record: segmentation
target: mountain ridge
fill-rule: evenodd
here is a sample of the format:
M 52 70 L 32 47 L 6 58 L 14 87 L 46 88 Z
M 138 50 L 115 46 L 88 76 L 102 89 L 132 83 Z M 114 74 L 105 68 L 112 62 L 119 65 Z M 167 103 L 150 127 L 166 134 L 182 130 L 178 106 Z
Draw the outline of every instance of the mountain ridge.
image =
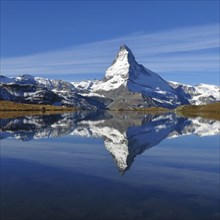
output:
M 129 110 L 141 108 L 158 107 L 168 108 L 172 109 L 178 106 L 188 104 L 197 104 L 195 105 L 207 104 L 220 101 L 220 87 L 206 84 L 201 84 L 197 86 L 192 86 L 174 82 L 168 82 L 156 73 L 146 68 L 137 62 L 131 50 L 124 44 L 122 44 L 111 66 L 107 69 L 103 80 L 91 80 L 71 83 L 63 80 L 54 80 L 40 77 L 36 77 L 26 74 L 10 78 L 0 74 L 0 99 L 3 100 L 35 104 L 46 104 L 72 106 L 88 110 L 110 109 L 113 110 L 127 109 Z
M 180 105 L 187 104 L 209 104 L 220 100 L 219 93 L 220 95 L 220 86 L 209 85 L 204 87 L 205 84 L 199 85 L 195 88 L 192 86 L 179 83 L 170 82 L 166 81 L 157 74 L 141 65 L 137 63 L 133 54 L 129 48 L 125 45 L 122 45 L 111 65 L 107 70 L 103 80 L 95 81 L 88 80 L 88 82 L 84 81 L 77 83 L 71 82 L 82 95 L 97 96 L 101 95 L 114 100 L 108 107 L 115 109 L 126 108 L 124 109 L 129 109 L 128 102 L 133 104 L 130 108 L 159 107 L 174 108 Z M 116 98 L 122 101 L 120 102 L 115 102 Z M 121 92 L 123 95 L 119 96 Z M 137 101 L 137 105 L 134 104 Z

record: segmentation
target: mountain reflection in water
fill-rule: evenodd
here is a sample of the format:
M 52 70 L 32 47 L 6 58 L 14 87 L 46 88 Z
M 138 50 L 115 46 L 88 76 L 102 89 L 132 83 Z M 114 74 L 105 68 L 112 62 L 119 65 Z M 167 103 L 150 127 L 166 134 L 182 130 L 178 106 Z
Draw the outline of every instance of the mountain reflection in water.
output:
M 22 141 L 29 141 L 33 139 L 56 137 L 61 137 L 65 135 L 78 135 L 84 137 L 95 137 L 103 139 L 105 148 L 109 151 L 115 161 L 120 173 L 123 174 L 130 168 L 136 156 L 148 149 L 158 144 L 166 138 L 174 138 L 183 135 L 195 134 L 201 136 L 218 135 L 220 128 L 220 122 L 218 121 L 200 118 L 189 119 L 180 117 L 173 113 L 155 114 L 145 114 L 137 112 L 102 112 L 98 113 L 94 112 L 76 112 L 53 115 L 35 116 L 31 116 L 9 119 L 0 119 L 1 129 L 0 138 L 3 139 L 12 137 Z

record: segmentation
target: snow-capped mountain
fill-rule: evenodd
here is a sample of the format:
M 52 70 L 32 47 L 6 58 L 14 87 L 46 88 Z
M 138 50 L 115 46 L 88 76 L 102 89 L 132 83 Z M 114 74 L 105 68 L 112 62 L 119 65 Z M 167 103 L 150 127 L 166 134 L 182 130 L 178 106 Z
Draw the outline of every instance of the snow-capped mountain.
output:
M 68 82 L 61 80 L 53 80 L 45 78 L 38 77 L 34 77 L 28 74 L 24 74 L 13 78 L 9 78 L 1 75 L 0 78 L 0 99 L 3 100 L 13 101 L 26 103 L 39 104 L 64 105 L 78 107 L 84 109 L 96 110 L 98 108 L 94 104 L 90 104 L 90 99 L 80 96 L 75 89 L 74 85 Z
M 215 85 L 201 84 L 200 84 L 193 86 L 183 84 L 171 81 L 168 83 L 177 91 L 182 94 L 185 98 L 189 100 L 190 104 L 197 105 L 208 104 L 220 101 L 220 87 Z
M 106 72 L 103 80 L 91 80 L 71 83 L 61 80 L 55 80 L 31 76 L 27 74 L 11 78 L 0 75 L 0 99 L 28 103 L 35 103 L 57 105 L 63 105 L 72 106 L 87 110 L 108 109 L 113 110 L 128 109 L 132 110 L 137 108 L 154 107 L 174 108 L 180 105 L 187 104 L 194 104 L 198 105 L 211 103 L 220 101 L 220 87 L 212 85 L 202 84 L 195 86 L 186 85 L 174 82 L 168 82 L 161 78 L 158 74 L 153 72 L 141 65 L 137 63 L 131 50 L 126 45 L 122 45 L 113 62 Z
M 24 141 L 28 141 L 34 139 L 58 137 L 66 135 L 75 135 L 85 137 L 93 137 L 103 139 L 104 145 L 106 149 L 112 156 L 121 174 L 122 174 L 130 168 L 136 156 L 156 145 L 166 138 L 176 138 L 183 135 L 193 135 L 191 134 L 202 136 L 219 135 L 220 131 L 220 122 L 218 121 L 200 118 L 187 119 L 177 116 L 173 113 L 169 113 L 157 115 L 146 114 L 142 115 L 137 112 L 132 112 L 124 114 L 115 112 L 105 112 L 98 113 L 82 111 L 82 112 L 67 113 L 60 115 L 29 116 L 11 119 L 0 119 L 1 126 L 0 131 L 0 139 L 12 137 Z
M 21 85 L 27 85 L 32 86 L 43 87 L 47 88 L 47 89 L 55 92 L 56 93 L 61 93 L 64 91 L 74 92 L 75 90 L 75 89 L 74 85 L 68 82 L 61 80 L 55 80 L 44 78 L 38 77 L 34 77 L 30 75 L 26 74 L 22 75 L 20 75 L 16 77 L 10 78 L 0 75 L 0 83 L 3 84 L 9 84 L 14 85 L 12 84 Z
M 73 83 L 78 90 L 79 88 L 81 92 L 85 91 L 83 95 L 89 95 L 93 94 L 94 96 L 101 95 L 113 100 L 108 106 L 111 110 L 111 108 L 123 108 L 144 107 L 155 106 L 173 108 L 179 105 L 185 104 L 189 104 L 187 100 L 163 79 L 157 74 L 147 69 L 143 66 L 137 63 L 134 56 L 132 52 L 126 45 L 122 45 L 118 53 L 111 66 L 107 70 L 104 79 L 100 81 L 96 81 L 92 82 L 91 81 L 85 82 L 85 81 L 77 84 Z
M 84 96 L 103 96 L 112 100 L 112 101 L 107 107 L 111 109 L 118 109 L 139 107 L 137 108 L 156 106 L 172 108 L 184 104 L 194 104 L 196 105 L 207 104 L 220 101 L 220 86 L 201 84 L 194 86 L 186 85 L 174 82 L 168 82 L 163 79 L 157 74 L 137 63 L 131 50 L 126 45 L 122 45 L 118 53 L 111 66 L 107 70 L 104 79 L 99 81 L 98 80 L 92 81 L 83 81 L 76 83 L 72 83 L 79 92 Z

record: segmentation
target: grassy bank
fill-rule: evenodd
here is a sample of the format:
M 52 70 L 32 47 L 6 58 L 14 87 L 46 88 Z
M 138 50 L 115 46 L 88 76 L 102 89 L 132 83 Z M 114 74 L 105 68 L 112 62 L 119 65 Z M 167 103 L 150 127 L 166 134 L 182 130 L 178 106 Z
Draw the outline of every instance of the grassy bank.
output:
M 182 116 L 187 117 L 198 117 L 198 116 L 210 119 L 220 120 L 220 102 L 216 103 L 210 104 L 198 106 L 192 105 L 187 105 L 179 106 L 176 110 L 177 113 Z
M 11 118 L 32 115 L 40 115 L 57 114 L 65 112 L 70 112 L 78 110 L 80 110 L 76 108 L 74 108 L 59 106 L 46 105 L 34 104 L 27 104 L 19 103 L 8 101 L 4 101 L 0 100 L 0 118 Z M 192 105 L 187 105 L 179 106 L 176 110 L 177 114 L 178 114 L 184 117 L 198 117 L 198 116 L 210 119 L 220 120 L 220 102 L 216 103 L 198 106 Z M 122 112 L 127 111 L 131 111 L 156 114 L 171 111 L 173 111 L 165 108 L 160 108 L 152 107 L 150 108 L 144 108 L 122 109 L 112 109 L 112 111 L 117 111 Z
M 56 114 L 66 112 L 76 111 L 78 109 L 68 107 L 58 106 L 35 104 L 26 104 L 0 100 L 0 118 L 10 118 L 23 116 L 34 115 L 41 115 Z

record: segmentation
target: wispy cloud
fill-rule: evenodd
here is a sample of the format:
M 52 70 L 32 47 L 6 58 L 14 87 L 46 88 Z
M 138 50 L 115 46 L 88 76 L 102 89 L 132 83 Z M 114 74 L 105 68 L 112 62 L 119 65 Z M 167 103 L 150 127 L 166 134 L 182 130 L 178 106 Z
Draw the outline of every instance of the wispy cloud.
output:
M 208 71 L 219 74 L 219 25 L 217 24 L 210 25 L 191 27 L 187 27 L 179 29 L 163 31 L 149 34 L 139 33 L 114 39 L 85 44 L 61 50 L 41 53 L 27 56 L 11 58 L 1 58 L 1 74 L 10 76 L 25 73 L 36 75 L 58 74 L 61 79 L 62 75 L 70 74 L 91 74 L 91 79 L 93 74 L 104 74 L 105 70 L 111 63 L 121 43 L 127 44 L 135 54 L 137 61 L 143 64 L 148 68 L 161 73 L 182 72 L 199 72 L 203 73 Z

